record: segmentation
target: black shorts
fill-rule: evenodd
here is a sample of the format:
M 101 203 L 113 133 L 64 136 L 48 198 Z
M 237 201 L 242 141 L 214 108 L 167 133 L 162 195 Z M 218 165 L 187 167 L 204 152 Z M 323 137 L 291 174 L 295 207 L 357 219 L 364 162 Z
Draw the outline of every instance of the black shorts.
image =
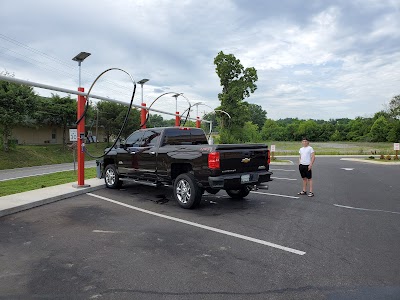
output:
M 308 165 L 304 165 L 300 164 L 299 166 L 299 170 L 302 178 L 312 179 L 312 171 L 310 170 L 308 170 Z

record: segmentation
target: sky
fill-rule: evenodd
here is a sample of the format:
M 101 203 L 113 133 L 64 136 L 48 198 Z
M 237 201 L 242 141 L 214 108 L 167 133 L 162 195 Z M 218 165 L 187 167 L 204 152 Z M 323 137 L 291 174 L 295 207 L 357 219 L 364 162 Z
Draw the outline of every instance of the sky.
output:
M 18 78 L 75 90 L 78 85 L 78 65 L 71 59 L 81 51 L 92 53 L 82 64 L 82 85 L 87 90 L 100 73 L 111 67 L 123 68 L 137 81 L 143 78 L 151 79 L 143 86 L 144 102 L 149 103 L 165 92 L 183 93 L 184 97 L 178 97 L 178 110 L 182 112 L 188 106 L 187 99 L 193 103 L 201 101 L 207 105 L 199 105 L 200 114 L 219 106 L 218 95 L 222 90 L 213 62 L 219 51 L 236 56 L 245 67 L 254 67 L 258 72 L 257 90 L 245 101 L 261 105 L 271 119 L 287 118 L 318 119 L 368 117 L 383 109 L 393 96 L 400 94 L 400 0 L 327 0 L 323 1 L 301 0 L 191 0 L 172 1 L 168 0 L 80 0 L 58 1 L 0 0 L 0 71 L 12 73 Z M 105 74 L 93 88 L 94 94 L 129 102 L 133 86 L 125 73 L 114 71 Z M 175 112 L 175 99 L 168 93 L 154 104 L 153 108 Z M 139 87 L 135 96 L 135 104 L 141 104 L 141 91 Z M 52 92 L 35 88 L 36 93 L 46 96 Z

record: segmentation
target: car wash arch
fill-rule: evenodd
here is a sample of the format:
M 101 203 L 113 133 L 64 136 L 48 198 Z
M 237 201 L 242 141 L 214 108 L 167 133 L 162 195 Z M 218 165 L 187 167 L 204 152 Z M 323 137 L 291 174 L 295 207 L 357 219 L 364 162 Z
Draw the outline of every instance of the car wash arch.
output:
M 187 120 L 192 120 L 196 122 L 196 127 L 200 127 L 201 123 L 208 123 L 210 128 L 209 133 L 211 137 L 212 127 L 212 122 L 207 120 L 200 119 L 198 115 L 194 118 L 190 116 L 192 109 L 201 104 L 197 103 L 191 104 L 188 98 L 181 93 L 172 92 L 164 93 L 159 96 L 148 106 L 142 101 L 140 105 L 133 103 L 136 91 L 137 84 L 131 75 L 125 70 L 118 68 L 111 68 L 102 72 L 94 81 L 86 93 L 83 87 L 79 86 L 77 91 L 70 89 L 22 79 L 0 75 L 0 80 L 16 83 L 47 90 L 69 94 L 77 96 L 77 150 L 77 163 L 78 167 L 77 178 L 77 183 L 73 186 L 77 188 L 87 187 L 84 177 L 85 171 L 84 165 L 85 159 L 85 154 L 89 154 L 85 149 L 85 118 L 88 110 L 90 98 L 108 101 L 128 106 L 126 115 L 120 131 L 111 149 L 115 146 L 127 122 L 132 107 L 139 109 L 141 118 L 140 123 L 140 128 L 146 128 L 146 124 L 149 119 L 150 111 L 168 115 L 175 116 L 175 126 L 184 126 Z M 117 71 L 125 73 L 129 77 L 132 84 L 132 95 L 129 104 L 121 100 L 92 94 L 91 92 L 97 81 L 106 73 L 111 71 Z M 175 107 L 175 112 L 166 111 L 153 108 L 154 104 L 162 97 L 167 95 L 172 95 L 177 102 L 178 97 L 182 97 L 188 102 L 188 107 L 181 115 L 177 109 L 177 104 Z M 217 111 L 213 109 L 214 114 Z

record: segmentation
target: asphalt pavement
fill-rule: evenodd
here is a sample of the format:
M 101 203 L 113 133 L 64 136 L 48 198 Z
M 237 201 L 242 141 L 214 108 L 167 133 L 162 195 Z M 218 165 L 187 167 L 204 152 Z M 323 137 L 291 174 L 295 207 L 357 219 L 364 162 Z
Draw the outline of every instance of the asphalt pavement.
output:
M 0 298 L 7 299 L 280 299 L 400 299 L 400 166 L 373 165 L 334 158 L 318 157 L 313 170 L 316 197 L 296 196 L 302 187 L 296 164 L 287 166 L 271 166 L 275 179 L 270 184 L 270 189 L 252 192 L 245 200 L 232 200 L 222 191 L 215 195 L 205 194 L 200 207 L 195 210 L 184 210 L 173 200 L 171 188 L 154 188 L 130 184 L 119 190 L 103 189 L 37 208 L 0 218 Z

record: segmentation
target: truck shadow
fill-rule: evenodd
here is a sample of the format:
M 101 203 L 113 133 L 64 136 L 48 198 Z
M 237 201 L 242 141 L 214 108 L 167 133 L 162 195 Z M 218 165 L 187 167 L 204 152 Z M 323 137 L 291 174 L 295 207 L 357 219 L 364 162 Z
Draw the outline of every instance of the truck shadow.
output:
M 259 200 L 256 200 L 254 195 L 251 194 L 242 199 L 233 199 L 228 196 L 225 191 L 221 191 L 214 195 L 206 192 L 203 195 L 201 203 L 197 208 L 189 210 L 188 211 L 194 212 L 207 215 L 209 214 L 216 215 L 236 213 L 243 213 L 244 211 L 251 210 L 257 211 L 262 205 Z M 173 196 L 173 192 L 172 187 L 160 187 L 156 188 L 132 183 L 124 185 L 119 191 L 133 198 L 134 202 L 141 203 L 147 203 L 151 202 L 157 205 L 163 205 L 178 210 L 183 210 L 176 201 Z

